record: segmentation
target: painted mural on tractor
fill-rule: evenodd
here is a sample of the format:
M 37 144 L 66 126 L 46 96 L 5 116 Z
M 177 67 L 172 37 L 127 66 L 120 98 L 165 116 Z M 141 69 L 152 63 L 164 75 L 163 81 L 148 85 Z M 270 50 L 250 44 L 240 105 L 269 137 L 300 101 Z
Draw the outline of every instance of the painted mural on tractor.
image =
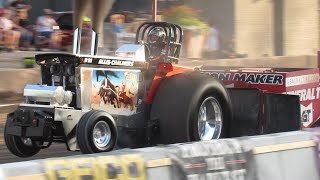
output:
M 111 69 L 95 69 L 92 73 L 92 82 L 91 107 L 98 109 L 105 110 L 112 114 L 130 115 L 136 113 L 137 96 L 138 88 L 139 72 L 137 71 L 109 70 Z

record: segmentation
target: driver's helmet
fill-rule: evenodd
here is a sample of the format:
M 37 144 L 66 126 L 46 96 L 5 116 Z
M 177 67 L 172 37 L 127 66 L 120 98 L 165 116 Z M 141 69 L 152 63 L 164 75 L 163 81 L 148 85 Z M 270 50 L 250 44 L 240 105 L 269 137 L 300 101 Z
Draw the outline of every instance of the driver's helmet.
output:
M 164 43 L 165 43 L 166 34 L 163 28 L 155 27 L 157 28 L 154 28 L 149 32 L 148 37 L 148 43 L 150 44 L 154 44 L 158 45 Z

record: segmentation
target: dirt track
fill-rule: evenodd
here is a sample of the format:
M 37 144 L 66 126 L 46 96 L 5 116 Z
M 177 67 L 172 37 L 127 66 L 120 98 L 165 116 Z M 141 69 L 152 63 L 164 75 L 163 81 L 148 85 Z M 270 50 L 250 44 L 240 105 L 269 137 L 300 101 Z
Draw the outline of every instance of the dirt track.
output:
M 10 92 L 4 92 L 0 93 L 0 104 L 9 104 L 18 103 L 23 101 L 23 95 L 21 94 L 17 94 Z

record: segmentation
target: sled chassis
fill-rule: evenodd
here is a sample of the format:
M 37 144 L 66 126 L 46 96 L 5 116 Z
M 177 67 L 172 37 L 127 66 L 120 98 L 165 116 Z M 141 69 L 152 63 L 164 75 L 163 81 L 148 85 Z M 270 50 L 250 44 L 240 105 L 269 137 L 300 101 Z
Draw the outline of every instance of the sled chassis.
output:
M 39 54 L 35 56 L 35 61 L 41 68 L 42 81 L 40 85 L 26 85 L 24 91 L 25 101 L 13 112 L 8 114 L 4 134 L 7 147 L 14 154 L 21 157 L 28 157 L 36 154 L 43 148 L 47 148 L 54 142 L 65 143 L 68 150 L 79 150 L 84 153 L 91 153 L 111 151 L 115 148 L 148 146 L 152 145 L 215 139 L 220 138 L 295 130 L 300 129 L 300 108 L 298 96 L 268 92 L 253 88 L 227 88 L 210 67 L 204 67 L 200 69 L 191 69 L 177 65 L 182 42 L 183 32 L 180 26 L 163 22 L 142 23 L 137 32 L 135 44 L 124 45 L 117 50 L 114 56 L 96 56 L 96 34 L 92 31 L 90 53 L 86 54 L 81 54 L 81 29 L 76 29 L 73 54 L 55 53 Z M 161 27 L 166 32 L 166 53 L 162 61 L 154 65 L 150 64 L 148 58 L 151 52 L 148 46 L 147 34 L 155 27 Z M 280 78 L 274 77 L 265 78 L 269 81 L 280 82 Z

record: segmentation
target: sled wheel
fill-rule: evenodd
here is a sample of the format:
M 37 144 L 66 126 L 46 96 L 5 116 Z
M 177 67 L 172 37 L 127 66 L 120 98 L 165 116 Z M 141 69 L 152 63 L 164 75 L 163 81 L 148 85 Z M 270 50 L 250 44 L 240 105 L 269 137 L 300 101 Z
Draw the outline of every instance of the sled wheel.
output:
M 159 119 L 160 133 L 160 142 L 165 144 L 172 143 L 187 142 L 192 141 L 217 139 L 223 137 L 228 137 L 229 131 L 229 123 L 232 118 L 231 103 L 229 95 L 227 91 L 219 80 L 214 77 L 196 72 L 191 72 L 170 77 L 162 82 L 158 90 L 152 105 L 151 116 L 151 120 Z
M 107 113 L 103 111 L 93 110 L 88 112 L 81 117 L 77 126 L 76 134 L 79 147 L 82 153 L 88 154 L 92 153 L 105 152 L 112 150 L 116 144 L 117 136 L 117 130 L 114 122 L 112 116 Z
M 4 134 L 5 143 L 9 151 L 13 154 L 19 157 L 28 157 L 32 156 L 36 154 L 40 151 L 41 147 L 36 144 L 31 138 L 21 137 L 8 134 L 7 133 L 6 129 L 9 123 L 10 125 L 13 119 L 12 116 L 9 115 L 5 125 Z

